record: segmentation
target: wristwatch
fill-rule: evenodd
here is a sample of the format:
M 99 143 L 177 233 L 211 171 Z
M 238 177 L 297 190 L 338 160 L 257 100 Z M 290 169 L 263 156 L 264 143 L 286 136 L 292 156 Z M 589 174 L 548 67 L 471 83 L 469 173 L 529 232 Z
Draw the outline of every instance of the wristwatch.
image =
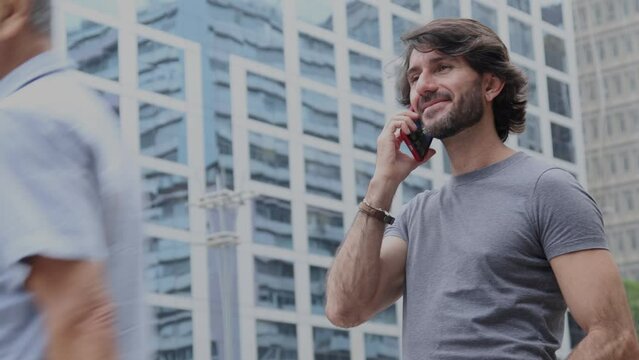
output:
M 364 198 L 359 205 L 359 210 L 365 214 L 382 222 L 390 225 L 394 223 L 395 218 L 387 211 L 383 209 L 374 207 Z

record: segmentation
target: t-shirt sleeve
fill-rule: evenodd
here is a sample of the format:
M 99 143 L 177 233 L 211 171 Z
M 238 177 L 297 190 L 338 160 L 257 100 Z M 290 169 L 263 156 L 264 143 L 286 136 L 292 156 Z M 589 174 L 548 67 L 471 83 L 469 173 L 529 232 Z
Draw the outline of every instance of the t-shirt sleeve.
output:
M 384 237 L 389 236 L 393 236 L 398 237 L 408 242 L 409 238 L 408 234 L 409 224 L 410 219 L 418 200 L 423 194 L 419 194 L 418 196 L 407 203 L 408 204 L 403 205 L 393 224 L 389 225 L 385 228 Z
M 607 249 L 602 215 L 593 198 L 586 192 L 572 175 L 565 170 L 554 168 L 545 171 L 538 179 L 531 197 L 529 210 L 542 246 L 548 260 L 567 253 L 589 249 Z
M 93 169 L 95 165 L 91 148 L 74 130 L 65 125 L 50 119 L 36 119 L 25 114 L 0 112 L 0 270 L 15 264 L 28 256 L 39 255 L 60 259 L 103 260 L 107 255 L 104 237 L 104 230 L 98 183 Z

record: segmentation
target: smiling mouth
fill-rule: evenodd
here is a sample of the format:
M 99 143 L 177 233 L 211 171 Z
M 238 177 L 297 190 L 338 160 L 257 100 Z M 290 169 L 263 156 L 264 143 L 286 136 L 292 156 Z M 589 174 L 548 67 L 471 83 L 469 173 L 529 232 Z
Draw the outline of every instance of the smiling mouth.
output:
M 443 102 L 450 101 L 449 99 L 440 99 L 432 101 L 431 101 L 425 104 L 423 111 L 425 111 L 431 107 L 438 104 Z

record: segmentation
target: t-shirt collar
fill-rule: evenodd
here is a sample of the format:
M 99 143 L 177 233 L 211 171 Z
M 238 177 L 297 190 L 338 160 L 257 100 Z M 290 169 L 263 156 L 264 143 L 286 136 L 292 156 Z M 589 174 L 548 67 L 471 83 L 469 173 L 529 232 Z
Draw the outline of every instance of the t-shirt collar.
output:
M 63 57 L 51 50 L 49 50 L 33 57 L 17 67 L 4 77 L 0 79 L 0 99 L 3 99 L 30 82 L 48 73 L 66 69 L 71 67 L 71 63 Z

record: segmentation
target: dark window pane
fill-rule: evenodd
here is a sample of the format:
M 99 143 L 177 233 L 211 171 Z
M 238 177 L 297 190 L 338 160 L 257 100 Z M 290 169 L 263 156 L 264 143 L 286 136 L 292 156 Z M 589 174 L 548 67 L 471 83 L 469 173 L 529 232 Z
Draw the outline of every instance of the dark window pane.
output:
M 184 50 L 180 49 L 151 40 L 143 38 L 138 38 L 138 86 L 142 89 L 177 98 L 178 99 L 184 99 L 185 93 Z
M 565 43 L 564 40 L 551 34 L 545 33 L 544 35 L 544 39 L 545 59 L 546 65 L 561 71 L 567 71 Z
M 254 262 L 255 269 L 254 270 L 256 302 L 257 306 L 295 311 L 295 295 L 294 272 L 293 264 L 285 261 L 261 257 L 255 257 Z
M 193 352 L 193 328 L 191 311 L 162 307 L 153 307 L 152 310 L 151 326 L 152 332 L 149 344 L 153 353 L 152 359 L 177 359 L 190 360 L 194 359 Z
M 158 30 L 178 35 L 185 32 L 184 26 L 184 22 L 178 22 L 179 18 L 183 19 L 184 15 L 179 13 L 178 0 L 136 0 L 137 14 L 137 21 L 141 24 L 149 26 Z M 103 1 L 107 3 L 112 1 Z
M 563 28 L 563 24 L 562 3 L 563 0 L 542 0 L 541 12 L 542 14 L 542 20 L 558 27 Z
M 285 84 L 282 82 L 249 72 L 247 75 L 247 96 L 248 116 L 252 119 L 285 128 L 287 127 L 286 93 Z
M 537 82 L 536 72 L 533 70 L 524 66 L 517 65 L 526 77 L 528 81 L 528 89 L 527 87 L 528 95 L 528 102 L 533 105 L 539 105 L 538 97 Z
M 155 293 L 190 296 L 191 290 L 190 251 L 190 245 L 186 243 L 178 241 L 155 238 L 149 238 L 144 243 L 144 282 L 148 290 Z
M 329 210 L 309 206 L 307 210 L 307 226 L 309 246 L 309 252 L 314 254 L 334 256 L 344 236 L 344 232 L 343 217 L 341 213 Z
M 253 204 L 253 238 L 256 243 L 264 244 L 291 249 L 293 249 L 291 211 L 291 205 L 289 201 L 263 196 L 256 198 Z
M 330 43 L 316 38 L 300 32 L 299 37 L 300 67 L 300 71 L 301 75 L 313 80 L 334 86 L 336 86 L 334 46 Z
M 411 30 L 417 27 L 417 24 L 413 23 L 413 22 L 399 16 L 393 15 L 392 21 L 393 31 L 394 47 L 394 51 L 396 55 L 401 55 L 404 50 L 404 45 L 401 40 L 401 36 Z
M 118 2 L 113 0 L 109 1 L 99 0 L 67 0 L 72 2 L 91 9 L 95 11 L 99 12 L 103 14 L 107 14 L 112 16 L 116 16 L 118 12 Z
M 399 342 L 398 337 L 369 334 L 365 334 L 365 338 L 366 360 L 399 360 Z
M 381 61 L 352 51 L 349 52 L 350 70 L 350 74 L 351 88 L 352 92 L 358 95 L 379 100 L 383 100 L 382 70 Z
M 571 110 L 569 85 L 563 82 L 547 76 L 548 95 L 549 107 L 552 112 L 563 115 L 570 118 L 572 114 Z
M 289 187 L 290 182 L 288 148 L 288 142 L 270 136 L 249 132 L 250 173 L 251 179 L 262 182 L 284 187 Z
M 296 4 L 298 19 L 308 23 L 331 31 L 333 27 L 333 11 L 330 1 L 322 0 L 296 0 Z
M 324 196 L 335 199 L 342 199 L 341 186 L 341 167 L 339 155 L 333 154 L 325 151 L 319 150 L 309 147 L 304 147 L 306 192 L 312 194 Z
M 304 133 L 322 138 L 331 141 L 338 142 L 339 137 L 337 99 L 320 93 L 305 89 L 302 89 L 302 115 L 303 129 Z
M 145 204 L 143 214 L 146 221 L 165 226 L 173 227 L 187 230 L 189 227 L 188 186 L 187 178 L 154 170 L 148 170 L 144 169 L 142 172 L 142 181 L 145 198 Z
M 118 81 L 119 77 L 118 44 L 118 31 L 106 25 L 97 23 L 74 16 L 67 15 L 66 20 L 67 49 L 69 57 L 75 61 L 79 70 L 86 73 L 111 80 Z
M 530 6 L 530 0 L 508 0 L 507 2 L 509 6 L 530 14 L 531 11 Z
M 368 188 L 371 179 L 374 173 L 375 165 L 364 161 L 356 160 L 355 163 L 355 172 L 356 192 L 356 196 L 357 204 L 363 200 Z
M 350 360 L 350 347 L 349 332 L 342 330 L 336 330 L 325 328 L 314 327 L 313 330 L 314 354 L 314 360 Z
M 188 164 L 187 152 L 186 117 L 184 113 L 147 103 L 140 103 L 139 108 L 140 146 L 142 154 L 149 156 L 184 164 Z
M 518 135 L 518 146 L 524 148 L 535 151 L 541 153 L 542 151 L 541 135 L 540 122 L 538 117 L 531 114 L 526 114 L 526 125 L 524 133 Z
M 377 8 L 364 2 L 357 0 L 347 0 L 347 14 L 348 36 L 352 39 L 362 42 L 371 46 L 378 47 L 380 46 L 379 30 L 379 21 Z
M 376 140 L 383 128 L 385 123 L 384 114 L 356 105 L 352 105 L 351 109 L 353 125 L 353 141 L 356 148 L 372 152 L 376 152 L 377 147 Z
M 376 314 L 370 321 L 375 323 L 392 324 L 396 324 L 397 322 L 397 313 L 396 306 L 397 305 L 393 304 L 389 306 L 389 307 L 382 311 Z
M 472 3 L 472 17 L 492 29 L 496 32 L 498 32 L 497 13 L 495 9 L 473 0 Z
M 327 269 L 319 267 L 311 266 L 310 269 L 310 281 L 311 303 L 311 310 L 313 314 L 322 315 L 324 314 L 325 301 L 326 285 L 326 281 Z
M 297 337 L 295 324 L 258 320 L 256 324 L 258 359 L 263 360 L 269 359 L 278 360 L 297 360 Z
M 392 0 L 392 2 L 408 9 L 416 12 L 420 12 L 420 0 Z
M 460 17 L 460 5 L 459 0 L 433 0 L 433 12 L 434 18 L 455 18 Z
M 534 50 L 532 33 L 531 26 L 523 22 L 513 18 L 509 18 L 510 47 L 513 52 L 527 57 L 534 60 Z
M 553 123 L 551 123 L 551 128 L 553 148 L 553 153 L 554 157 L 574 163 L 575 161 L 575 151 L 573 142 L 572 131 L 570 128 L 566 127 Z

